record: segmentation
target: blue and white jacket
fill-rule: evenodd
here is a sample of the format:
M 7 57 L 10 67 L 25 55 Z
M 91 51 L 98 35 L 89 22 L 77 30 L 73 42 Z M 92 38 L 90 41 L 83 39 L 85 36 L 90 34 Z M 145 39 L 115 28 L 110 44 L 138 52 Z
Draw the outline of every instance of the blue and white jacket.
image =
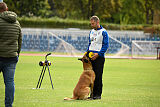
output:
M 109 46 L 109 36 L 106 30 L 101 26 L 99 27 L 101 28 L 96 29 L 98 30 L 93 29 L 90 31 L 89 38 L 89 43 L 87 51 L 93 52 L 94 53 L 98 53 L 99 56 L 104 57 L 104 55 L 107 50 Z

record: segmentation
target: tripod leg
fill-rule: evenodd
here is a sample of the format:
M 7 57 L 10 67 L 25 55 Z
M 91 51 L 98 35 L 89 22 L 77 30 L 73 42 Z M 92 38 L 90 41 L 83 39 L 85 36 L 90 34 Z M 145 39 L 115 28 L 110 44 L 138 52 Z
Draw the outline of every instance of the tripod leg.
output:
M 54 89 L 51 76 L 50 73 L 49 67 L 48 65 L 48 70 L 49 74 L 52 87 L 52 89 Z
M 40 89 L 41 85 L 44 75 L 46 70 L 46 65 L 44 71 L 44 72 L 41 79 L 39 86 Z
M 37 84 L 36 89 L 38 88 L 39 84 L 40 81 L 44 70 L 44 66 L 43 66 L 39 79 Z

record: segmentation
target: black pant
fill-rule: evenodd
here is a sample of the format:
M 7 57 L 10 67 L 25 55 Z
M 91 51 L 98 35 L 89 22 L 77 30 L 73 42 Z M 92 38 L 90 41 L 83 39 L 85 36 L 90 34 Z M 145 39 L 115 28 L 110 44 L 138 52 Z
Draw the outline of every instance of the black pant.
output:
M 103 83 L 102 82 L 103 69 L 104 65 L 105 59 L 106 58 L 102 57 L 99 56 L 96 60 L 92 61 L 93 70 L 95 73 L 96 77 L 95 78 L 93 92 L 93 97 L 100 96 L 101 96 L 102 92 Z

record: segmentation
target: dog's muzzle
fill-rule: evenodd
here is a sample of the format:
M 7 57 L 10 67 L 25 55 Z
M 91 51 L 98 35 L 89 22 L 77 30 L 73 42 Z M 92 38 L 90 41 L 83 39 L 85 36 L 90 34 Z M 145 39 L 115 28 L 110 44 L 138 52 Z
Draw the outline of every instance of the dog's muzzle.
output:
M 86 59 L 83 60 L 85 61 L 83 62 L 88 63 L 88 60 Z M 82 58 L 79 58 L 77 59 L 82 61 Z
M 78 60 L 82 61 L 82 58 L 78 58 Z

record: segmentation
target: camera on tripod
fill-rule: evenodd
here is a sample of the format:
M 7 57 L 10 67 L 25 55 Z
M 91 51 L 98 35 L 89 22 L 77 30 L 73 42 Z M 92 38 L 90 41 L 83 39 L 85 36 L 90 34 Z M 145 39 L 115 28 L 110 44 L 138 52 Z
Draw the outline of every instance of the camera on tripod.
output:
M 52 80 L 49 68 L 50 65 L 51 67 L 51 63 L 48 59 L 47 61 L 47 56 L 51 55 L 51 53 L 48 53 L 45 57 L 45 61 L 41 61 L 39 62 L 39 66 L 43 66 L 42 71 L 39 78 L 36 88 L 36 89 L 41 87 L 41 86 L 43 79 L 46 69 L 48 69 L 48 71 L 51 83 L 52 87 L 52 89 L 54 89 L 53 86 Z

